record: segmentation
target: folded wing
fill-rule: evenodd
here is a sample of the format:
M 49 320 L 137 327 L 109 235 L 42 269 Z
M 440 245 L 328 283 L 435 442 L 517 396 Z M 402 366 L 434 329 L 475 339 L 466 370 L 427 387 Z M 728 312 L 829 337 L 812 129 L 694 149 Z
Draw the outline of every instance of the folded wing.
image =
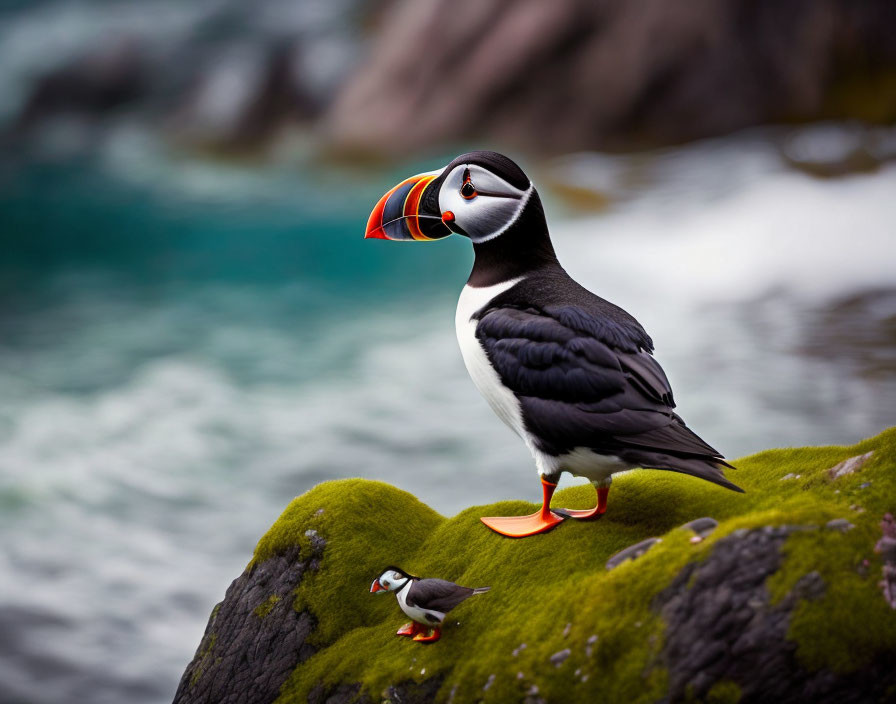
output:
M 727 466 L 720 453 L 692 432 L 675 412 L 673 393 L 665 374 L 652 355 L 652 343 L 639 324 L 630 317 L 613 318 L 595 315 L 579 306 L 547 306 L 541 309 L 504 305 L 479 311 L 476 335 L 503 383 L 519 398 L 527 430 L 537 439 L 540 450 L 556 456 L 583 446 L 602 454 L 614 454 L 635 465 L 683 472 L 696 475 L 735 490 L 736 486 L 724 478 L 718 466 Z

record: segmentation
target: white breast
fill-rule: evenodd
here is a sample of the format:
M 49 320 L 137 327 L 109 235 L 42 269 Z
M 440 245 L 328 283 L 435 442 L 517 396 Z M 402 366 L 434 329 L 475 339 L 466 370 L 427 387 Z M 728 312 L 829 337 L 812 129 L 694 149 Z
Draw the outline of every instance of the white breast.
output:
M 464 287 L 459 299 L 456 312 L 456 334 L 466 368 L 476 387 L 485 398 L 498 417 L 529 444 L 528 438 L 524 430 L 522 415 L 518 399 L 501 381 L 499 376 L 491 365 L 475 333 L 477 321 L 472 319 L 473 315 L 488 304 L 491 300 L 521 281 L 522 277 L 488 287 L 476 288 L 468 285 Z
M 407 595 L 413 585 L 410 585 L 398 592 L 396 596 L 401 609 L 408 616 L 413 620 L 419 623 L 431 626 L 435 623 L 440 623 L 444 620 L 445 614 L 444 612 L 423 609 L 416 606 L 409 605 L 407 602 Z M 426 617 L 429 614 L 438 620 L 436 622 Z

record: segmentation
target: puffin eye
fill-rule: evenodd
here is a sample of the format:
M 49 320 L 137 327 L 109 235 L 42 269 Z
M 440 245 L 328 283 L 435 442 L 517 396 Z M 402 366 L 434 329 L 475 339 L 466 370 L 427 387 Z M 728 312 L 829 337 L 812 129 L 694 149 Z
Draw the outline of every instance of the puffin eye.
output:
M 478 194 L 471 181 L 469 169 L 464 171 L 464 181 L 460 191 L 462 197 L 468 200 L 475 198 Z

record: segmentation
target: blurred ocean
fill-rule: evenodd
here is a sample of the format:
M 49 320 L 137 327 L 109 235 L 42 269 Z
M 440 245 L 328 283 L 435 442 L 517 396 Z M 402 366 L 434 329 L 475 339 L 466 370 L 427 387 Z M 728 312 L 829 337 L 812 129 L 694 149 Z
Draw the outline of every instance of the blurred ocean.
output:
M 454 338 L 454 306 L 472 260 L 470 246 L 459 238 L 418 246 L 361 239 L 374 200 L 402 177 L 442 161 L 377 171 L 319 165 L 257 167 L 177 157 L 125 128 L 91 159 L 31 160 L 0 166 L 0 617 L 0 702 L 169 702 L 213 607 L 250 558 L 254 544 L 291 499 L 322 480 L 354 476 L 383 479 L 410 491 L 447 515 L 475 503 L 539 496 L 534 468 L 522 444 L 494 416 L 467 378 Z M 813 178 L 782 164 L 773 133 L 760 131 L 647 155 L 609 157 L 583 154 L 532 166 L 536 183 L 583 183 L 610 195 L 606 212 L 584 215 L 569 208 L 550 188 L 542 188 L 560 261 L 587 287 L 630 310 L 652 334 L 686 421 L 730 458 L 773 446 L 854 442 L 896 422 L 896 167 L 829 181 Z

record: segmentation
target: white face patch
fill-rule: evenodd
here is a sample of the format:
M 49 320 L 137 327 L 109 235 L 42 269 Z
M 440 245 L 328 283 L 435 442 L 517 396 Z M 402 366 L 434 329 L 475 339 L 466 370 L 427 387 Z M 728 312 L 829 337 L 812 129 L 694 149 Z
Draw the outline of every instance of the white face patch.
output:
M 502 234 L 517 218 L 528 200 L 532 190 L 532 185 L 524 191 L 515 187 L 481 166 L 461 164 L 451 170 L 443 182 L 439 192 L 439 205 L 442 212 L 451 211 L 454 215 L 454 223 L 476 243 L 485 242 Z

